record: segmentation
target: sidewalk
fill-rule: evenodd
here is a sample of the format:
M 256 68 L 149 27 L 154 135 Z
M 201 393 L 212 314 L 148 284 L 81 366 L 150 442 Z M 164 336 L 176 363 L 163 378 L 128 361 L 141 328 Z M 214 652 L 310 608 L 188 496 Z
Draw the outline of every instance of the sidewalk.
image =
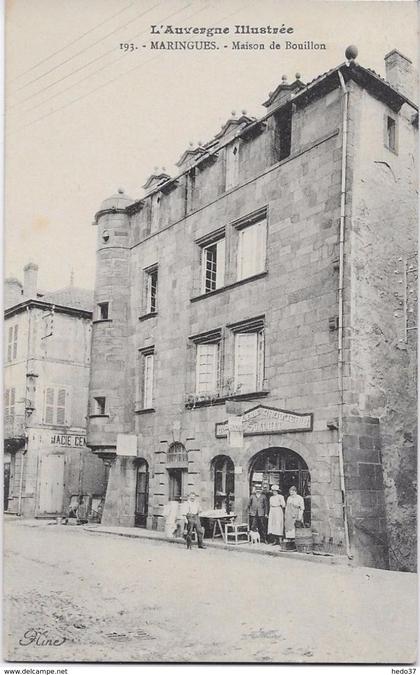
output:
M 303 561 L 339 566 L 354 566 L 346 556 L 328 555 L 309 553 L 301 553 L 290 551 L 280 551 L 276 546 L 272 546 L 268 544 L 227 544 L 220 539 L 205 539 L 204 543 L 206 547 L 227 550 L 231 552 L 243 552 L 260 555 L 293 559 Z M 168 544 L 180 545 L 185 547 L 185 542 L 183 538 L 172 539 L 168 539 L 163 532 L 132 527 L 124 527 L 110 526 L 95 524 L 89 524 L 82 526 L 84 530 L 92 534 L 114 535 L 138 539 L 143 539 L 164 542 Z M 194 546 L 198 545 L 193 543 Z

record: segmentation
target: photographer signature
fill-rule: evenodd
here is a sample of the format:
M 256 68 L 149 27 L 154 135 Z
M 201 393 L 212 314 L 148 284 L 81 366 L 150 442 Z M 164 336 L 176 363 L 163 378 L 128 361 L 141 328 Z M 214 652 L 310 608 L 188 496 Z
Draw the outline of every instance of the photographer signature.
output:
M 35 646 L 59 646 L 63 645 L 66 640 L 66 637 L 50 637 L 48 630 L 44 630 L 28 629 L 24 634 L 23 638 L 19 639 L 19 645 L 24 646 L 34 645 Z

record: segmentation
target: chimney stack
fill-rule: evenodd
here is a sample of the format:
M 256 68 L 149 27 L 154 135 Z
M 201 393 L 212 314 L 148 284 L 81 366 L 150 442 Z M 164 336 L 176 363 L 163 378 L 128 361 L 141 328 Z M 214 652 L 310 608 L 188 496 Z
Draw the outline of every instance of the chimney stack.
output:
M 416 73 L 411 60 L 404 56 L 398 50 L 394 49 L 385 56 L 386 80 L 398 91 L 407 98 L 414 102 L 416 101 Z
M 6 278 L 4 285 L 4 308 L 6 309 L 20 303 L 23 299 L 22 294 L 22 284 L 18 279 L 14 278 Z
M 24 278 L 23 291 L 24 299 L 31 299 L 37 297 L 37 287 L 38 265 L 32 262 L 29 263 L 24 266 Z

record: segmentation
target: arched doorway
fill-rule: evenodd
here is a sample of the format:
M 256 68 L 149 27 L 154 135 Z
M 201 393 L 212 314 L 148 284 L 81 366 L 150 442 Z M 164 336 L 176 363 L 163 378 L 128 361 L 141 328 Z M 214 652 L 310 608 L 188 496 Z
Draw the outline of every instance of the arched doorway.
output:
M 144 528 L 147 526 L 148 506 L 149 478 L 149 469 L 147 461 L 143 459 L 138 459 L 136 462 L 136 484 L 135 507 L 135 526 Z
M 253 457 L 250 463 L 250 493 L 255 486 L 260 486 L 264 492 L 268 495 L 272 484 L 278 484 L 285 499 L 287 499 L 290 486 L 295 485 L 299 494 L 303 497 L 305 505 L 304 518 L 304 522 L 309 525 L 311 521 L 311 480 L 309 471 L 307 465 L 300 455 L 286 448 L 274 447 L 262 451 Z
M 214 457 L 211 463 L 211 474 L 213 479 L 214 489 L 214 509 L 224 509 L 228 513 L 234 509 L 235 491 L 235 483 L 234 464 L 231 458 L 225 455 L 221 455 Z

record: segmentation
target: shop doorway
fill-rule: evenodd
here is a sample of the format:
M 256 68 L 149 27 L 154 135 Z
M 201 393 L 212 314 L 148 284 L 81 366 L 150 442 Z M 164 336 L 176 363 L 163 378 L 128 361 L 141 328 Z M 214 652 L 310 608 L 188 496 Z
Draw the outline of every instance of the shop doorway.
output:
M 283 495 L 286 501 L 291 486 L 295 485 L 299 494 L 303 497 L 305 505 L 304 518 L 304 523 L 310 525 L 311 519 L 311 482 L 310 473 L 306 464 L 300 455 L 286 448 L 270 448 L 260 452 L 252 458 L 250 468 L 250 493 L 254 487 L 261 487 L 267 497 L 271 494 L 270 490 L 272 484 L 278 484 L 282 495 Z
M 40 461 L 39 500 L 39 506 L 38 511 L 39 515 L 57 515 L 62 514 L 63 510 L 64 488 L 64 479 L 65 457 L 61 454 L 49 454 L 42 457 Z
M 137 461 L 136 472 L 137 470 L 136 483 L 135 508 L 135 526 L 145 528 L 147 527 L 148 505 L 149 481 L 149 471 L 148 464 L 143 458 Z

